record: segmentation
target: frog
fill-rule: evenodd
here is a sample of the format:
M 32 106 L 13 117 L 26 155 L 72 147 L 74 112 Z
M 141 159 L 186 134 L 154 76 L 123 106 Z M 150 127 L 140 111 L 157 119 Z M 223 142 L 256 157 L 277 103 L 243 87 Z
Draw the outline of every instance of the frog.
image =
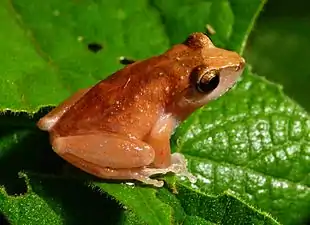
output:
M 164 181 L 154 177 L 169 173 L 173 173 L 188 178 L 190 182 L 196 182 L 197 178 L 187 169 L 187 161 L 183 154 L 176 152 L 171 154 L 170 139 L 177 126 L 190 116 L 193 112 L 224 94 L 232 88 L 242 74 L 245 64 L 245 59 L 236 52 L 216 47 L 205 33 L 197 32 L 191 34 L 181 43 L 174 45 L 164 53 L 139 61 L 133 61 L 111 75 L 91 87 L 79 90 L 43 117 L 37 123 L 38 128 L 49 133 L 49 137 L 52 148 L 59 156 L 74 166 L 101 179 L 133 181 L 139 181 L 146 185 L 160 187 L 164 186 Z

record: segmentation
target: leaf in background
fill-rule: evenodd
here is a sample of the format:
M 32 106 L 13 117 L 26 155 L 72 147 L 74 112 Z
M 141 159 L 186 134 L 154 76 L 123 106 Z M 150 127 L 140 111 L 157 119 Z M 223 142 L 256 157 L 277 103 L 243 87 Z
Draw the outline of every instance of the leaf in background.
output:
M 103 78 L 121 68 L 119 61 L 120 56 L 129 56 L 139 59 L 162 52 L 168 48 L 168 43 L 162 28 L 157 11 L 147 5 L 147 1 L 137 0 L 134 7 L 131 1 L 115 1 L 111 2 L 103 1 L 65 1 L 60 0 L 48 1 L 41 1 L 37 0 L 29 2 L 19 0 L 0 2 L 0 26 L 5 32 L 0 33 L 1 51 L 6 53 L 0 55 L 1 65 L 0 87 L 3 91 L 0 100 L 0 110 L 10 109 L 15 112 L 26 111 L 30 113 L 36 112 L 40 107 L 57 104 L 74 91 L 92 85 Z M 102 50 L 96 53 L 88 50 L 88 45 L 95 43 L 102 45 Z
M 267 0 L 251 0 L 251 2 L 244 0 L 211 0 L 207 1 L 203 0 L 198 0 L 188 1 L 186 0 L 178 1 L 177 5 L 174 1 L 154 0 L 150 0 L 151 4 L 161 12 L 161 17 L 164 24 L 165 30 L 172 44 L 183 42 L 184 37 L 193 32 L 199 31 L 203 32 L 207 31 L 206 24 L 211 25 L 214 29 L 216 33 L 210 37 L 217 46 L 237 51 L 242 53 L 246 43 L 247 38 L 259 13 Z

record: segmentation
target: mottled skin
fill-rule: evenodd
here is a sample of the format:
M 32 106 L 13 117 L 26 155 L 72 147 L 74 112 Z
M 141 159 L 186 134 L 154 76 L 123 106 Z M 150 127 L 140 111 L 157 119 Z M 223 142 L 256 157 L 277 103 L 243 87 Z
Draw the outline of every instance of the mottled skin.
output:
M 176 126 L 198 108 L 225 93 L 236 81 L 241 74 L 244 66 L 244 59 L 236 53 L 215 47 L 207 36 L 201 33 L 194 33 L 183 43 L 174 46 L 164 54 L 130 64 L 89 89 L 80 91 L 61 104 L 38 122 L 39 129 L 49 131 L 51 143 L 55 152 L 72 164 L 89 173 L 102 178 L 115 179 L 134 179 L 157 186 L 162 186 L 164 182 L 149 178 L 150 175 L 172 172 L 187 176 L 194 181 L 194 177 L 186 170 L 186 161 L 181 154 L 175 153 L 171 155 L 169 141 L 171 134 Z M 199 92 L 196 87 L 198 75 L 212 70 L 219 71 L 220 82 L 212 91 L 207 93 Z

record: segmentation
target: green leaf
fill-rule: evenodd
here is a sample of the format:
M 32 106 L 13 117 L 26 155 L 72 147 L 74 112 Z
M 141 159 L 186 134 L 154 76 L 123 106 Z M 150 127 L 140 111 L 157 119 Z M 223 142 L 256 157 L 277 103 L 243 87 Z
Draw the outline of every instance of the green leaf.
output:
M 158 199 L 156 197 L 157 190 L 151 187 L 147 187 L 143 188 L 131 186 L 123 184 L 110 184 L 100 183 L 96 185 L 102 190 L 103 190 L 112 196 L 122 204 L 126 206 L 130 210 L 134 212 L 139 216 L 141 220 L 147 224 L 151 225 L 160 224 L 171 224 L 172 216 L 172 209 L 167 205 L 163 203 Z
M 192 190 L 179 183 L 175 186 L 175 189 L 178 193 L 174 195 L 166 189 L 157 189 L 146 187 L 136 187 L 127 185 L 95 183 L 95 186 L 98 186 L 112 196 L 122 204 L 128 207 L 129 210 L 135 212 L 145 223 L 150 225 L 165 224 L 235 224 L 279 224 L 267 214 L 259 211 L 236 198 L 231 194 L 227 193 L 223 195 L 215 197 L 209 196 L 203 193 Z
M 278 224 L 270 216 L 260 212 L 248 206 L 228 193 L 217 197 L 210 197 L 202 193 L 192 192 L 182 185 L 178 185 L 178 194 L 174 195 L 166 189 L 143 188 L 117 184 L 95 184 L 107 191 L 113 196 L 120 199 L 126 199 L 120 203 L 131 207 L 123 215 L 121 211 L 115 211 L 116 204 L 94 193 L 87 193 L 86 189 L 79 185 L 79 181 L 67 180 L 60 177 L 50 176 L 27 175 L 20 172 L 20 177 L 26 180 L 28 190 L 25 194 L 18 196 L 9 196 L 3 188 L 0 188 L 0 211 L 5 214 L 11 224 L 84 224 L 88 223 L 95 224 L 101 223 L 116 224 L 184 224 L 217 224 L 221 222 L 223 224 L 254 224 Z M 133 214 L 131 210 L 138 212 L 145 212 L 142 220 Z M 98 214 L 98 207 L 103 210 Z M 80 198 L 75 198 L 77 194 Z M 122 195 L 127 197 L 127 199 L 122 197 Z M 209 205 L 213 207 L 204 207 Z M 86 204 L 84 207 L 81 203 Z M 61 188 L 61 192 L 57 191 Z
M 74 225 L 83 224 L 116 224 L 122 220 L 123 216 L 122 208 L 118 204 L 97 191 L 90 189 L 79 180 L 66 179 L 58 176 L 27 175 L 20 172 L 20 181 L 26 181 L 27 186 L 25 193 L 11 195 L 6 188 L 0 187 L 0 212 L 4 214 L 10 224 L 25 224 L 29 225 L 36 224 L 52 225 L 59 224 L 70 224 Z
M 193 223 L 191 224 L 228 224 L 279 224 L 268 215 L 269 214 L 259 212 L 253 207 L 249 206 L 237 198 L 232 194 L 228 192 L 225 193 L 216 197 L 208 196 L 203 193 L 195 191 L 189 191 L 186 187 L 181 185 L 178 189 L 178 194 L 177 196 L 185 211 L 191 216 L 187 219 Z
M 2 74 L 0 78 L 0 87 L 4 90 L 0 100 L 0 110 L 10 109 L 15 112 L 25 111 L 29 113 L 33 113 L 43 106 L 57 104 L 70 94 L 78 89 L 89 87 L 122 67 L 118 60 L 122 56 L 129 56 L 139 59 L 162 52 L 168 48 L 168 42 L 160 23 L 159 14 L 149 6 L 145 0 L 138 0 L 134 2 L 140 7 L 133 7 L 131 1 L 115 1 L 111 2 L 103 1 L 94 2 L 90 0 L 77 2 L 57 0 L 53 1 L 32 1 L 31 3 L 20 0 L 11 1 L 1 1 L 0 9 L 0 27 L 7 31 L 0 34 L 1 50 L 7 53 L 0 56 Z M 89 51 L 87 46 L 92 43 L 102 44 L 103 50 L 96 53 Z
M 5 214 L 11 224 L 30 224 L 28 225 L 37 224 L 61 224 L 62 219 L 60 214 L 57 214 L 49 204 L 42 199 L 35 193 L 31 191 L 24 196 L 20 196 L 12 197 L 8 196 L 4 189 L 0 188 L 0 208 L 1 212 Z M 60 207 L 59 205 L 55 205 L 56 209 Z
M 228 189 L 239 196 L 269 212 L 285 224 L 296 224 L 300 219 L 308 216 L 310 204 L 310 181 L 309 177 L 310 167 L 309 161 L 310 147 L 310 120 L 308 114 L 294 102 L 284 96 L 279 86 L 275 85 L 253 75 L 247 69 L 241 81 L 234 90 L 228 93 L 225 97 L 218 100 L 194 114 L 178 128 L 174 137 L 174 150 L 183 153 L 189 160 L 191 171 L 195 172 L 199 180 L 196 185 L 187 184 L 189 187 L 198 188 L 207 193 L 219 194 Z
M 254 24 L 254 22 L 266 1 L 267 0 L 251 0 L 251 4 L 246 0 L 212 0 L 206 1 L 200 0 L 188 1 L 186 0 L 178 1 L 177 6 L 173 1 L 156 0 L 151 1 L 157 9 L 161 12 L 161 16 L 165 26 L 165 30 L 172 44 L 182 42 L 185 36 L 193 32 L 200 31 L 207 31 L 206 24 L 210 25 L 217 32 L 211 37 L 217 46 L 235 50 L 242 53 L 245 46 L 246 40 Z

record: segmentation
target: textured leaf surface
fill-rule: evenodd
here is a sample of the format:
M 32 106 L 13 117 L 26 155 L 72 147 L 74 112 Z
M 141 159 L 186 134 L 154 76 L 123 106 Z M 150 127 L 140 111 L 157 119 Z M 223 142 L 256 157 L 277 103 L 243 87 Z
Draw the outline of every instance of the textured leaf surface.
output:
M 5 214 L 5 216 L 9 218 L 9 222 L 13 224 L 30 224 L 28 225 L 36 224 L 40 224 L 44 225 L 49 224 L 62 224 L 62 218 L 60 213 L 56 213 L 58 208 L 58 212 L 61 206 L 57 203 L 53 206 L 56 208 L 56 211 L 52 210 L 54 209 L 36 193 L 32 191 L 29 192 L 23 196 L 8 196 L 4 189 L 0 188 L 0 206 L 1 212 Z
M 226 194 L 215 197 L 208 196 L 203 193 L 191 190 L 179 183 L 174 187 L 178 194 L 174 195 L 166 189 L 159 189 L 136 187 L 126 185 L 112 184 L 104 184 L 95 184 L 125 205 L 132 211 L 136 212 L 145 223 L 150 225 L 161 224 L 232 224 L 279 224 L 265 213 L 260 212 L 244 203 L 230 194 Z
M 305 217 L 309 214 L 310 200 L 309 176 L 310 172 L 309 154 L 310 146 L 310 119 L 306 112 L 300 107 L 283 95 L 279 87 L 253 75 L 246 71 L 242 80 L 235 89 L 219 100 L 200 110 L 179 127 L 175 136 L 175 151 L 184 153 L 189 160 L 191 170 L 197 172 L 199 181 L 196 186 L 208 193 L 218 194 L 225 190 L 229 189 L 256 205 L 270 212 L 284 223 L 293 224 L 301 218 Z
M 189 221 L 192 221 L 194 225 L 200 223 L 205 224 L 207 223 L 201 223 L 205 220 L 208 224 L 273 224 L 279 224 L 268 215 L 269 214 L 259 212 L 252 207 L 245 204 L 234 196 L 228 192 L 225 193 L 216 197 L 212 197 L 200 192 L 190 191 L 183 186 L 179 186 L 178 193 L 177 197 L 187 213 L 192 216 L 185 218 Z

